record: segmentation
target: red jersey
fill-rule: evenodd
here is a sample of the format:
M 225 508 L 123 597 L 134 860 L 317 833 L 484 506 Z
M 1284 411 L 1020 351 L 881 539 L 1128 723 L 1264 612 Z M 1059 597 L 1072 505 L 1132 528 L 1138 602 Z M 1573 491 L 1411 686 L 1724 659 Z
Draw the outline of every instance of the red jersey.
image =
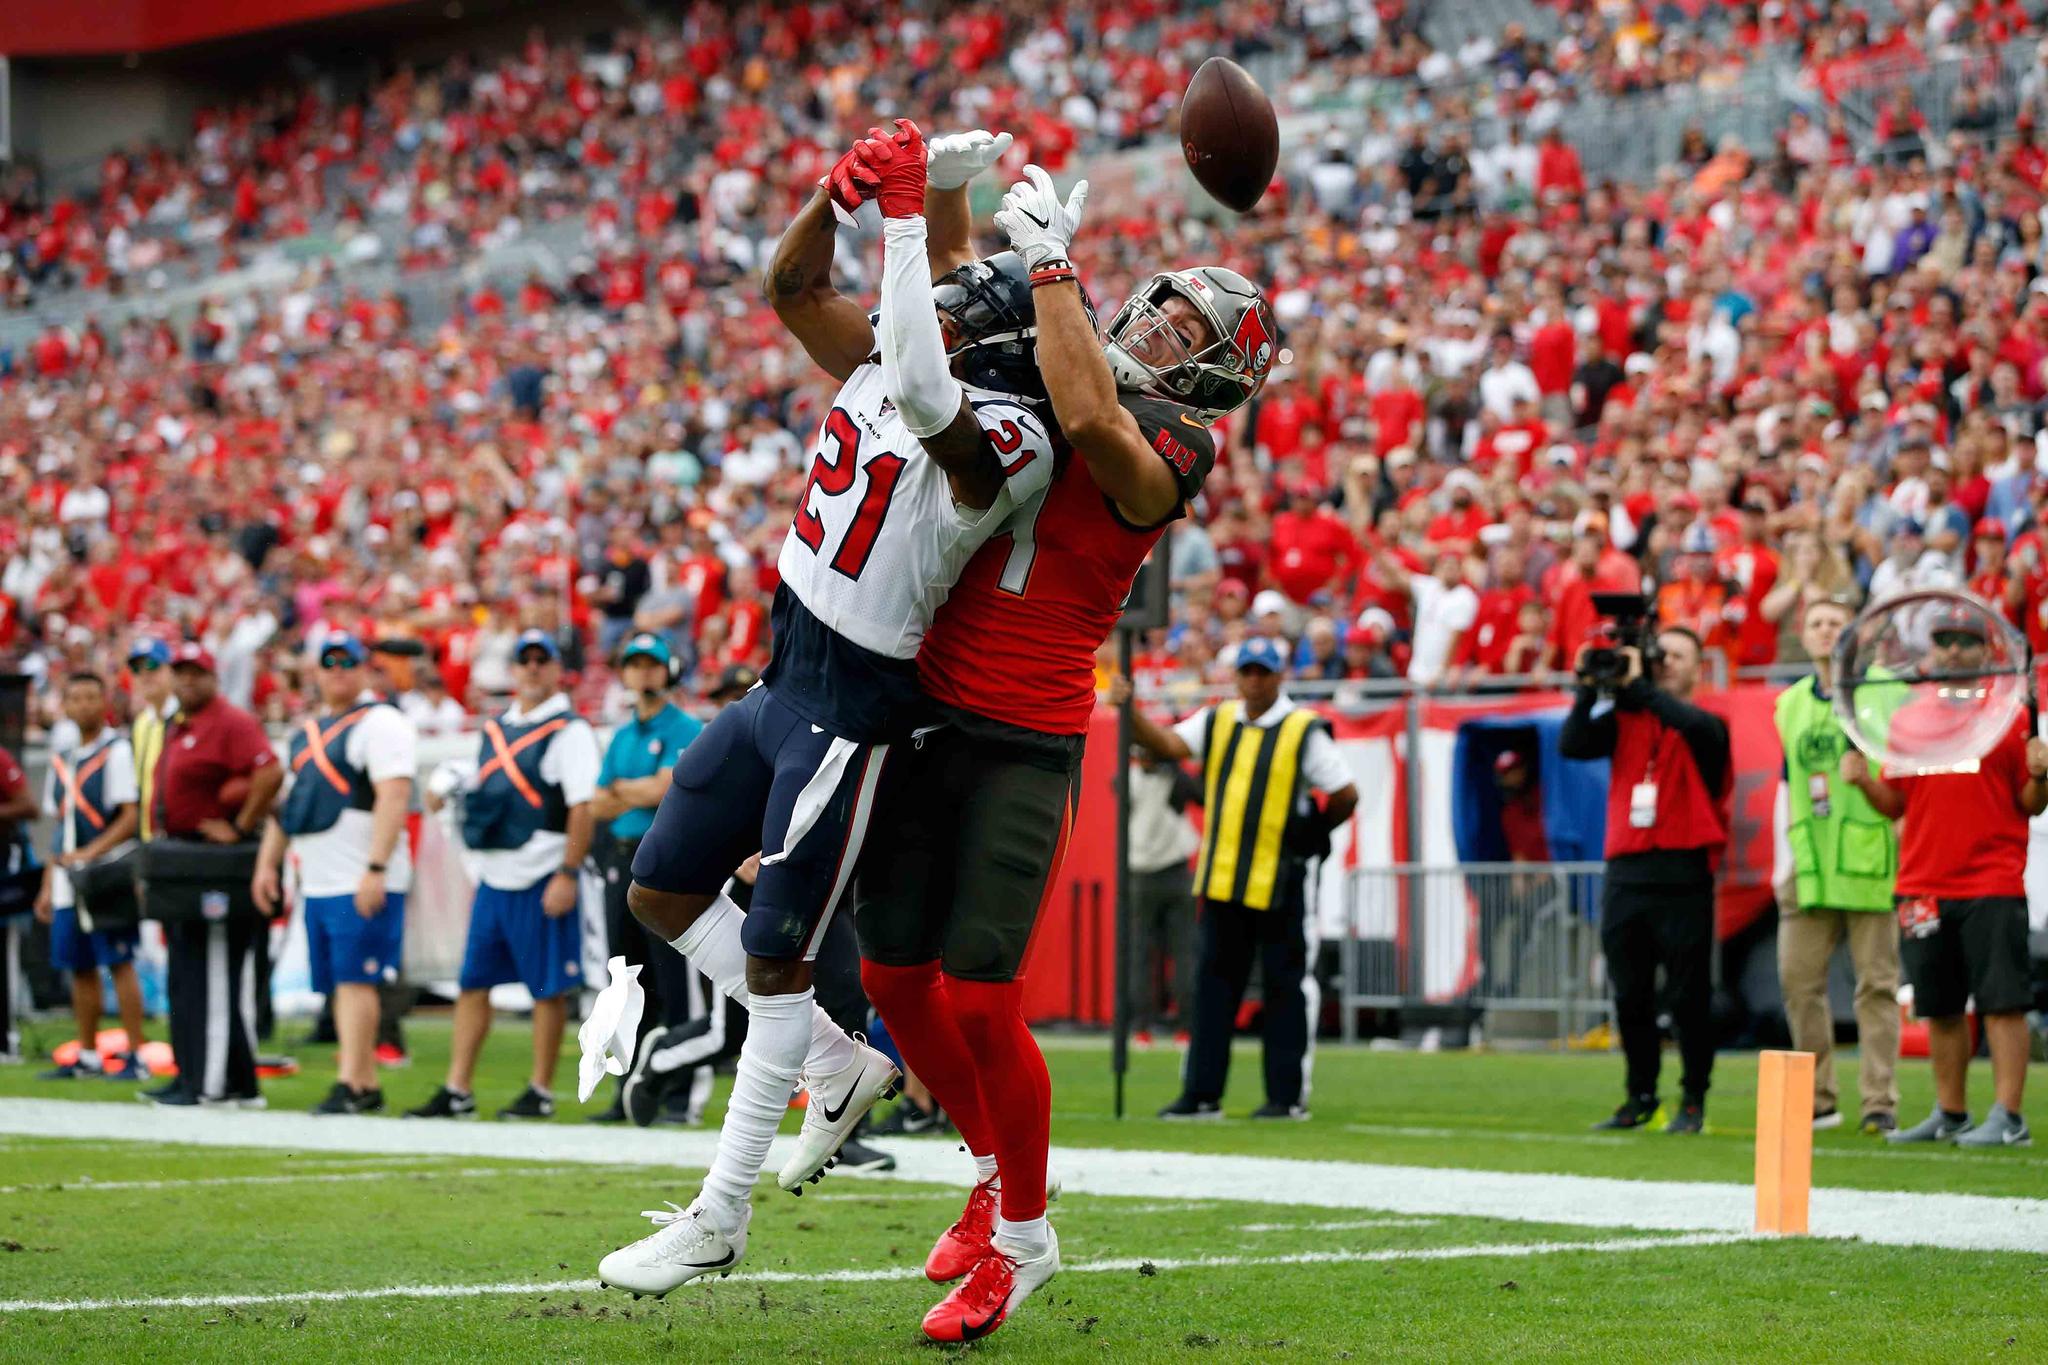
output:
M 2023 897 L 2030 820 L 2018 801 L 2027 779 L 2025 756 L 2028 723 L 2023 715 L 1982 760 L 1976 773 L 1909 776 L 1885 769 L 1882 780 L 1904 794 L 1896 894 L 1957 899 L 1997 896 Z M 1916 716 L 1924 716 L 1929 729 L 1947 728 L 1938 711 L 1956 703 L 1927 697 L 1903 706 L 1891 719 L 1891 734 L 1913 729 Z
M 1095 654 L 1121 612 L 1135 575 L 1168 523 L 1142 529 L 1127 523 L 1093 481 L 1082 457 L 1062 447 L 1059 467 L 1042 501 L 1014 512 L 1006 530 L 976 551 L 927 631 L 917 660 L 920 683 L 927 695 L 949 706 L 1032 731 L 1063 735 L 1084 735 L 1095 706 Z M 1212 436 L 1188 410 L 1161 400 L 1125 395 L 1119 400 L 1138 420 L 1141 432 L 1174 472 L 1183 503 L 1195 495 L 1216 458 Z

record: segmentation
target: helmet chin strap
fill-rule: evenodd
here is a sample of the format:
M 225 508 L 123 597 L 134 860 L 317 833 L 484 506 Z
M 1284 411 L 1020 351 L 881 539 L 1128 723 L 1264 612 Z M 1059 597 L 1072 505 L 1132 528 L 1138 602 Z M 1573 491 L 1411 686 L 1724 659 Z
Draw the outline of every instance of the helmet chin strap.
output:
M 1148 367 L 1134 357 L 1120 344 L 1112 342 L 1105 344 L 1104 351 L 1118 387 L 1126 390 L 1150 392 L 1159 385 L 1158 376 Z

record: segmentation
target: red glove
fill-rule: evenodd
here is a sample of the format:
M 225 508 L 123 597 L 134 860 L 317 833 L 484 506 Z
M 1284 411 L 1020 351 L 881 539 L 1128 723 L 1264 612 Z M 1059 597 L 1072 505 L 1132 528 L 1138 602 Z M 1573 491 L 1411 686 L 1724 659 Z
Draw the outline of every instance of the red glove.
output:
M 849 223 L 861 204 L 873 196 L 880 187 L 880 175 L 866 160 L 867 140 L 864 139 L 843 155 L 820 183 L 828 192 L 841 217 Z M 880 137 L 879 129 L 870 129 L 871 136 Z
M 897 133 L 886 136 L 875 129 L 855 150 L 880 181 L 876 196 L 885 219 L 921 216 L 925 197 L 927 156 L 923 139 L 917 126 L 909 119 L 897 119 Z

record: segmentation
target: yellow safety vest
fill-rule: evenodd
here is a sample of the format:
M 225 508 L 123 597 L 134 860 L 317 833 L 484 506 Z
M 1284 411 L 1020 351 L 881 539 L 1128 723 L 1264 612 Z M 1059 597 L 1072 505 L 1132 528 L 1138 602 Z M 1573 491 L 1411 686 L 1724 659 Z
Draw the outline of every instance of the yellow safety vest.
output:
M 153 816 L 153 800 L 157 762 L 160 756 L 166 731 L 166 721 L 154 708 L 145 704 L 134 715 L 131 725 L 131 740 L 138 784 L 140 835 L 145 840 L 154 837 Z
M 1255 909 L 1271 908 L 1286 848 L 1286 835 L 1303 780 L 1300 761 L 1308 736 L 1323 720 L 1307 708 L 1296 708 L 1272 726 L 1261 727 L 1245 722 L 1240 701 L 1218 704 L 1211 712 L 1205 738 L 1205 828 L 1196 883 L 1197 894 L 1209 900 L 1231 902 Z

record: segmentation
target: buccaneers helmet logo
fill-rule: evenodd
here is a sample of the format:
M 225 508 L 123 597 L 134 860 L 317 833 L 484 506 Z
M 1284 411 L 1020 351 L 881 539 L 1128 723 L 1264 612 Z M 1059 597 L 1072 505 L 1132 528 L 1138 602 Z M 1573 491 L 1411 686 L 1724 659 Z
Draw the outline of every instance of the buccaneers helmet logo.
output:
M 1273 345 L 1262 307 L 1255 306 L 1244 309 L 1232 346 L 1243 360 L 1246 373 L 1256 379 L 1264 376 L 1272 360 Z

